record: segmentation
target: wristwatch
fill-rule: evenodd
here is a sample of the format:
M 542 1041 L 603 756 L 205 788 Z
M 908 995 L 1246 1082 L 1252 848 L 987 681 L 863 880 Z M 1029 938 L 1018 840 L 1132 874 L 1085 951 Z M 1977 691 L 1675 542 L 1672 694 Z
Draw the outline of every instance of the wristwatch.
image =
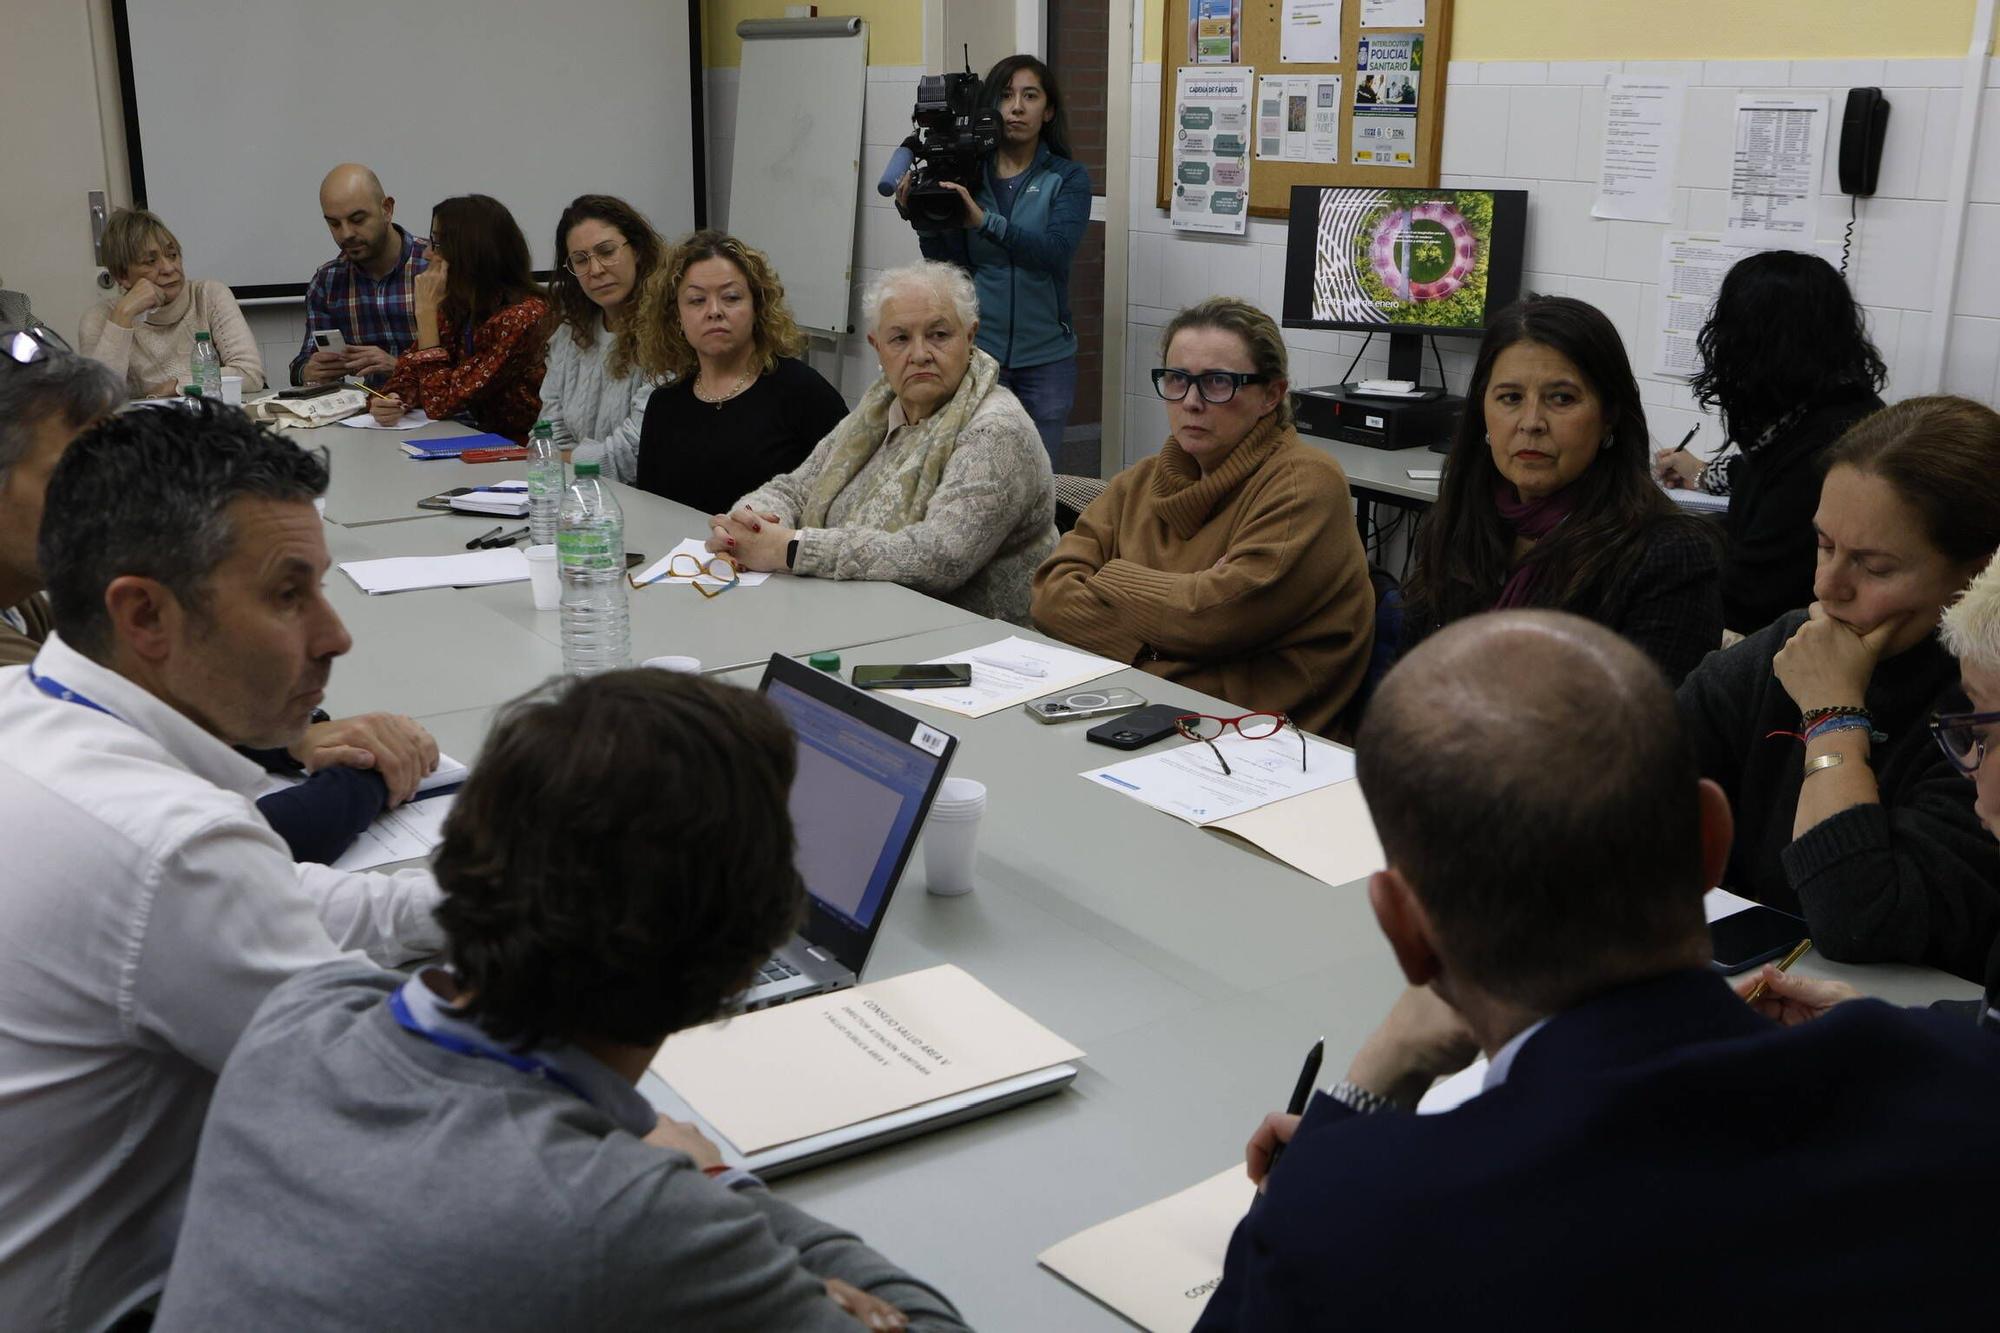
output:
M 1326 1095 L 1357 1113 L 1365 1115 L 1392 1112 L 1400 1109 L 1391 1099 L 1361 1087 L 1349 1080 L 1343 1079 L 1326 1089 Z
M 796 536 L 788 541 L 786 552 L 786 569 L 794 569 L 801 540 Z

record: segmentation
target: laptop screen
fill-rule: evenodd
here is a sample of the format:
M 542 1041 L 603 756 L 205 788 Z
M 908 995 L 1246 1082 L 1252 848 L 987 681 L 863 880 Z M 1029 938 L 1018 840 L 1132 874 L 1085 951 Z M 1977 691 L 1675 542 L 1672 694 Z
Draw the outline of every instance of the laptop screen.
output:
M 857 971 L 912 847 L 953 748 L 953 739 L 880 700 L 870 697 L 816 671 L 785 660 L 783 668 L 774 662 L 762 686 L 765 694 L 787 717 L 799 740 L 797 772 L 789 799 L 795 832 L 797 867 L 812 899 L 806 938 L 825 946 Z

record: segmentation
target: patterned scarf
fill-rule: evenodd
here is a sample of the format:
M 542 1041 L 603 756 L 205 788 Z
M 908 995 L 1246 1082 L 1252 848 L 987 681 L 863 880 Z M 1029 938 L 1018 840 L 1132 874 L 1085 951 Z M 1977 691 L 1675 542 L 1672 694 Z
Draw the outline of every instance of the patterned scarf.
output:
M 959 434 L 998 381 L 1000 369 L 994 357 L 974 347 L 967 371 L 950 400 L 923 421 L 903 428 L 911 438 L 908 453 L 894 469 L 877 476 L 875 485 L 899 488 L 892 516 L 879 524 L 884 531 L 895 531 L 922 518 L 954 451 Z M 886 376 L 882 376 L 865 393 L 859 405 L 835 427 L 835 439 L 797 526 L 809 528 L 827 527 L 827 513 L 835 501 L 881 447 L 888 433 L 887 417 L 894 395 Z M 856 504 L 868 497 L 856 496 Z
M 1516 537 L 1539 541 L 1555 531 L 1573 512 L 1577 499 L 1568 487 L 1537 500 L 1522 500 L 1513 485 L 1503 477 L 1494 478 L 1493 499 L 1501 517 Z M 1531 558 L 1522 559 L 1508 578 L 1493 609 L 1506 609 L 1527 606 L 1540 570 L 1539 563 Z

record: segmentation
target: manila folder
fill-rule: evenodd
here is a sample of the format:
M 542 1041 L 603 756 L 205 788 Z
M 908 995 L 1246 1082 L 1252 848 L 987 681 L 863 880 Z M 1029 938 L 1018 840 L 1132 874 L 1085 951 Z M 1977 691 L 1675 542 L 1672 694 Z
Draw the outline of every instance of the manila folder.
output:
M 1252 1202 L 1256 1191 L 1239 1163 L 1192 1187 L 1084 1231 L 1042 1252 L 1039 1262 L 1151 1333 L 1189 1333 L 1221 1278 L 1229 1239 Z
M 1083 1052 L 1025 1015 L 955 965 L 942 966 L 807 998 L 676 1033 L 663 1046 L 650 1068 L 745 1156 L 1082 1057 Z

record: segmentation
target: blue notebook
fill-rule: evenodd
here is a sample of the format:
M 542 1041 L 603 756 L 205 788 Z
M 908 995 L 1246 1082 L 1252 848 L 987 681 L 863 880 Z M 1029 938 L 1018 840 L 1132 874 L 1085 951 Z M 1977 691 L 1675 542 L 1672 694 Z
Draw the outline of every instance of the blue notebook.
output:
M 410 457 L 421 460 L 452 459 L 469 450 L 517 447 L 515 441 L 496 434 L 483 433 L 435 439 L 403 440 L 399 445 Z

